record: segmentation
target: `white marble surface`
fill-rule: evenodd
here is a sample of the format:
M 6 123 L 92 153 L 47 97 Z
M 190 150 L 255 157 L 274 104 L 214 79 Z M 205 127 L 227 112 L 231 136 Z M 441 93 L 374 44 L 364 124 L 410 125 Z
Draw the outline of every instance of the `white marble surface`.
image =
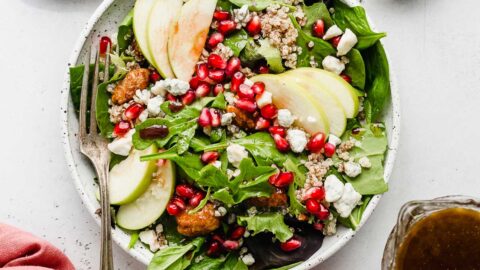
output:
M 397 75 L 402 103 L 402 132 L 399 152 L 389 191 L 365 226 L 342 250 L 317 269 L 379 269 L 385 241 L 394 223 L 400 206 L 408 200 L 430 198 L 451 194 L 480 195 L 480 145 L 476 143 L 480 128 L 479 122 L 480 108 L 480 33 L 478 13 L 479 6 L 477 0 L 464 0 L 459 3 L 447 0 L 371 0 L 366 3 L 369 14 L 376 22 L 379 29 L 389 32 L 385 42 Z M 75 190 L 64 160 L 60 138 L 60 90 L 68 58 L 78 34 L 100 0 L 0 0 L 0 32 L 2 36 L 0 46 L 2 53 L 0 69 L 1 88 L 0 111 L 2 126 L 0 137 L 2 148 L 0 152 L 0 221 L 15 225 L 45 238 L 62 249 L 79 269 L 97 269 L 99 229 L 85 210 Z M 119 248 L 115 248 L 116 269 L 144 269 Z

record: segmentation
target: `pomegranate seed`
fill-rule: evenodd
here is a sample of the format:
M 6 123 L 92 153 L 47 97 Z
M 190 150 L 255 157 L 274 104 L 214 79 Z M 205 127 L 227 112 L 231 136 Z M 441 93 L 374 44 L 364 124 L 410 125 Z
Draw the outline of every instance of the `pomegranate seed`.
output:
M 261 114 L 264 118 L 268 119 L 272 119 L 276 117 L 278 111 L 275 105 L 271 104 L 267 104 L 261 108 Z
M 224 36 L 223 34 L 218 32 L 215 32 L 211 34 L 207 42 L 208 46 L 213 49 L 214 48 L 220 43 L 222 43 L 224 40 Z
M 326 139 L 326 135 L 322 132 L 318 132 L 318 133 L 313 134 L 309 140 L 308 145 L 307 143 L 307 148 L 310 152 L 315 153 L 319 153 L 323 148 L 325 144 Z
M 154 71 L 153 70 L 150 74 L 149 78 L 152 83 L 154 83 L 160 80 L 161 78 L 160 74 L 158 72 Z
M 333 45 L 333 47 L 337 48 L 341 38 L 341 36 L 335 36 L 337 37 L 333 37 L 331 40 L 331 44 Z
M 200 80 L 197 76 L 193 76 L 190 80 L 189 82 L 190 88 L 195 90 L 199 85 L 200 81 Z
M 278 126 L 273 126 L 269 128 L 269 131 L 272 136 L 276 134 L 280 135 L 281 137 L 285 137 L 286 135 L 286 129 L 284 127 Z
M 352 80 L 351 79 L 348 75 L 344 74 L 339 75 L 348 83 L 351 84 Z
M 193 207 L 197 207 L 204 198 L 205 197 L 203 193 L 201 192 L 197 192 L 189 201 L 189 205 Z
M 241 68 L 241 60 L 237 57 L 233 56 L 228 60 L 227 65 L 225 71 L 227 76 L 230 77 L 236 72 L 240 70 Z
M 205 82 L 201 82 L 195 91 L 195 93 L 198 98 L 203 97 L 204 97 L 210 94 L 211 89 L 209 84 Z
M 188 90 L 186 94 L 182 96 L 182 103 L 185 105 L 190 105 L 195 100 L 196 96 L 195 92 L 192 90 Z
M 220 10 L 216 10 L 213 15 L 213 18 L 219 21 L 226 20 L 230 18 L 230 16 L 229 12 Z
M 225 69 L 227 65 L 227 61 L 223 59 L 220 55 L 213 53 L 211 54 L 210 54 L 207 61 L 210 66 L 219 69 Z
M 110 38 L 106 36 L 102 36 L 99 43 L 99 51 L 101 55 L 105 55 L 107 52 L 107 48 L 109 44 L 111 48 L 112 42 Z
M 218 152 L 213 151 L 211 152 L 206 152 L 202 154 L 201 159 L 205 164 L 208 164 L 216 161 L 219 157 L 220 156 Z
M 325 156 L 330 157 L 332 157 L 334 155 L 336 147 L 335 145 L 330 143 L 326 143 L 324 147 L 324 152 Z
M 313 224 L 313 228 L 316 230 L 321 231 L 323 231 L 324 225 L 325 224 L 317 222 Z
M 259 117 L 257 120 L 255 129 L 258 130 L 267 130 L 270 126 L 271 125 L 270 121 L 262 117 Z
M 196 69 L 196 75 L 198 76 L 199 80 L 205 80 L 208 76 L 208 68 L 207 64 L 203 63 L 199 64 L 197 64 Z
M 224 92 L 224 88 L 223 84 L 216 84 L 213 89 L 213 93 L 215 97 L 216 96 L 219 94 Z
M 225 241 L 220 235 L 216 234 L 212 236 L 212 239 L 217 242 L 221 244 L 223 244 Z
M 325 26 L 323 20 L 320 19 L 320 20 L 315 21 L 313 25 L 312 26 L 312 32 L 314 36 L 321 38 L 324 36 Z
M 166 97 L 168 101 L 172 102 L 176 102 L 178 101 L 176 96 L 171 95 L 173 94 L 167 93 Z
M 219 127 L 221 124 L 221 115 L 219 111 L 215 109 L 211 108 L 210 110 L 211 118 L 211 126 L 214 127 Z
M 319 204 L 320 208 L 318 212 L 316 213 L 315 214 L 316 217 L 321 220 L 325 220 L 329 218 L 330 213 L 329 211 L 323 204 Z
M 288 141 L 285 138 L 278 134 L 273 134 L 273 138 L 275 142 L 276 146 L 279 151 L 284 152 L 288 151 L 290 149 Z
M 244 83 L 245 79 L 245 75 L 242 72 L 238 71 L 234 73 L 232 78 L 231 81 L 231 85 L 230 90 L 235 93 L 239 90 L 239 86 Z
M 250 100 L 253 101 L 254 99 L 255 94 L 253 90 L 249 86 L 245 84 L 242 84 L 239 86 L 238 93 L 239 98 L 244 99 Z
M 320 206 L 319 202 L 313 199 L 308 199 L 306 202 L 306 207 L 307 211 L 313 214 L 314 214 L 320 211 Z
M 185 210 L 186 206 L 184 200 L 178 197 L 176 197 L 172 199 L 172 203 L 176 205 L 180 210 Z
M 255 94 L 259 96 L 262 95 L 265 90 L 265 84 L 262 82 L 256 82 L 251 86 L 253 87 L 251 87 Z
M 235 250 L 239 248 L 239 243 L 236 241 L 231 240 L 227 240 L 223 242 L 223 244 L 224 248 L 230 251 Z
M 310 188 L 307 192 L 307 198 L 316 199 L 314 200 L 320 201 L 324 199 L 325 197 L 325 191 L 324 187 L 312 187 L 314 188 Z
M 273 175 L 269 177 L 269 183 L 274 186 L 278 188 L 282 188 L 287 186 L 294 182 L 294 177 L 292 172 L 291 172 L 280 172 L 280 173 Z
M 175 216 L 179 214 L 180 214 L 181 210 L 177 205 L 171 202 L 167 205 L 167 209 L 166 209 L 169 215 Z
M 121 121 L 117 123 L 114 128 L 114 134 L 118 136 L 122 136 L 126 134 L 130 129 L 131 127 L 129 122 L 127 121 Z
M 170 102 L 169 106 L 168 106 L 171 112 L 172 111 L 174 113 L 181 111 L 184 108 L 184 104 L 178 101 L 173 101 L 171 102 Z
M 212 241 L 209 245 L 207 249 L 207 254 L 208 256 L 212 256 L 217 255 L 220 250 L 220 243 L 216 241 Z
M 239 99 L 235 102 L 235 106 L 240 109 L 245 111 L 251 113 L 255 112 L 257 108 L 256 103 L 250 100 L 243 99 Z
M 244 234 L 246 230 L 246 228 L 242 226 L 237 226 L 232 232 L 230 236 L 231 239 L 236 240 L 240 239 Z
M 127 108 L 124 113 L 126 119 L 129 120 L 133 120 L 137 119 L 144 109 L 143 105 L 136 103 L 134 103 Z
M 292 239 L 286 241 L 286 242 L 280 244 L 280 248 L 284 251 L 287 252 L 291 252 L 300 248 L 302 244 L 300 240 L 294 238 L 290 238 Z
M 184 184 L 179 184 L 181 185 L 177 185 L 176 190 L 176 194 L 181 197 L 187 198 L 191 198 L 194 196 L 195 192 L 195 191 L 191 186 Z
M 198 122 L 200 126 L 205 127 L 210 126 L 211 124 L 212 117 L 209 109 L 207 108 L 203 108 L 199 117 Z
M 216 69 L 214 70 L 210 70 L 208 76 L 208 77 L 214 81 L 214 82 L 219 83 L 223 81 L 225 77 L 225 71 L 220 69 Z
M 258 68 L 258 73 L 263 74 L 268 74 L 269 72 L 269 67 L 265 65 L 263 65 Z
M 236 29 L 236 24 L 234 21 L 230 20 L 223 20 L 218 23 L 218 31 L 223 34 L 225 35 L 228 34 Z
M 261 28 L 260 17 L 258 16 L 253 16 L 251 20 L 247 23 L 246 28 L 246 29 L 250 35 L 254 36 L 259 34 L 261 32 Z

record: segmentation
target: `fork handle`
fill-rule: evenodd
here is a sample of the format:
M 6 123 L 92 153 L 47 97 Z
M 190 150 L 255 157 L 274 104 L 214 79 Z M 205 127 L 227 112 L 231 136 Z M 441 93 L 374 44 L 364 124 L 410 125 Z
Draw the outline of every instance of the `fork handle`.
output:
M 108 187 L 108 175 L 109 165 L 107 161 L 107 164 L 95 166 L 99 180 L 100 195 L 101 213 L 101 255 L 100 270 L 113 270 L 112 242 L 111 229 L 111 212 L 109 200 Z

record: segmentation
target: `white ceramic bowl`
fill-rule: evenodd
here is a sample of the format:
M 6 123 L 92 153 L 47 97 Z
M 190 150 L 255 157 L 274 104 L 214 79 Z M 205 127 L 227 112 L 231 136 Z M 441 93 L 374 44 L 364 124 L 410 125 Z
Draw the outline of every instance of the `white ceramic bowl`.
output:
M 69 75 L 67 71 L 62 92 L 61 110 L 62 114 L 62 135 L 66 159 L 77 189 L 86 207 L 98 224 L 100 224 L 100 218 L 93 213 L 100 207 L 95 195 L 94 172 L 88 160 L 80 154 L 78 139 L 78 120 L 75 114 L 69 92 Z M 104 34 L 112 34 L 116 32 L 118 24 L 133 6 L 135 0 L 105 0 L 96 10 L 83 30 L 70 59 L 69 66 L 74 66 L 83 62 L 85 54 L 85 49 L 92 44 L 92 39 L 96 40 Z M 385 180 L 389 180 L 393 167 L 398 145 L 400 126 L 400 120 L 399 97 L 396 84 L 392 73 L 390 70 L 392 94 L 384 118 L 387 128 L 389 145 L 385 165 Z M 310 269 L 324 261 L 347 243 L 354 236 L 355 231 L 340 226 L 337 235 L 325 238 L 322 247 L 304 263 L 293 269 L 299 270 Z M 112 232 L 114 241 L 136 259 L 147 265 L 152 258 L 153 254 L 141 244 L 137 244 L 132 250 L 127 248 L 130 238 L 128 234 L 117 228 Z M 372 199 L 363 215 L 359 228 L 364 224 L 380 200 L 381 195 L 377 195 Z M 350 4 L 355 1 L 349 0 Z

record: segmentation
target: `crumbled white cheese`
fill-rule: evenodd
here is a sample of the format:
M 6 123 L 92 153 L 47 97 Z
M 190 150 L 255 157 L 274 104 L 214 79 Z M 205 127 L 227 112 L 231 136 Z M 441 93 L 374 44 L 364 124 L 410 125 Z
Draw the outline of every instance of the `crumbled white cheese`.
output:
M 229 105 L 234 105 L 236 103 L 236 99 L 234 94 L 231 92 L 224 92 L 224 95 L 225 99 Z
M 344 185 L 338 178 L 338 177 L 332 174 L 327 177 L 324 183 L 325 191 L 325 200 L 328 202 L 334 202 L 340 199 L 341 198 L 344 191 Z
M 149 113 L 148 110 L 143 110 L 139 116 L 138 118 L 140 122 L 144 122 L 148 117 Z
M 308 142 L 308 140 L 305 132 L 299 129 L 289 129 L 287 132 L 287 136 L 286 138 L 289 143 L 291 150 L 296 153 L 300 153 L 303 152 Z
M 160 95 L 164 95 L 166 90 L 167 91 L 174 96 L 178 96 L 183 95 L 190 89 L 189 83 L 178 79 L 172 79 L 166 78 L 168 79 L 158 81 L 152 88 L 151 90 L 153 94 Z
M 350 161 L 345 163 L 344 164 L 344 170 L 346 175 L 353 178 L 361 174 L 362 170 L 360 164 Z
M 147 105 L 147 109 L 150 116 L 154 117 L 159 115 L 161 111 L 160 105 L 164 102 L 164 98 L 161 96 L 156 96 L 148 100 Z
M 325 221 L 324 222 L 325 225 L 323 231 L 324 235 L 334 235 L 336 234 L 336 230 L 337 220 L 332 214 L 330 214 L 328 219 Z
M 343 34 L 343 32 L 337 25 L 333 25 L 327 30 L 323 37 L 324 40 L 328 40 L 332 38 Z
M 148 101 L 151 97 L 151 93 L 149 90 L 145 89 L 143 90 L 136 90 L 135 94 L 134 98 L 133 96 L 135 102 L 141 104 L 147 104 Z
M 368 157 L 365 157 L 367 156 L 361 158 L 358 160 L 358 164 L 359 163 L 361 167 L 366 168 L 371 168 L 371 163 Z
M 119 137 L 114 140 L 110 143 L 109 143 L 107 147 L 112 153 L 123 156 L 128 156 L 132 147 L 132 137 L 135 132 L 135 129 L 131 129 L 130 131 L 126 133 L 123 137 Z
M 151 251 L 154 252 L 155 252 L 160 249 L 160 244 L 158 240 L 157 236 L 154 230 L 146 230 L 139 233 L 139 237 L 140 241 L 148 245 L 149 246 Z
M 345 183 L 344 191 L 341 198 L 338 201 L 334 202 L 334 206 L 337 211 L 340 215 L 340 216 L 345 218 L 349 216 L 352 210 L 357 206 L 360 201 L 362 196 L 357 192 L 355 190 L 351 184 L 347 183 L 346 185 Z
M 255 260 L 253 256 L 251 255 L 253 254 L 248 253 L 241 257 L 242 260 L 245 265 L 250 266 L 254 264 L 255 262 Z
M 289 127 L 294 123 L 295 119 L 291 112 L 287 109 L 280 109 L 279 111 L 278 109 L 278 114 L 277 119 L 279 123 L 279 125 L 285 127 Z
M 213 166 L 219 169 L 220 169 L 222 164 L 221 161 L 217 161 L 219 160 L 215 161 L 212 163 Z
M 270 92 L 266 91 L 264 91 L 263 94 L 258 97 L 257 96 L 256 102 L 259 108 L 265 107 L 264 106 L 272 103 L 272 94 Z
M 341 143 L 341 139 L 338 137 L 332 134 L 330 134 L 328 138 L 328 142 L 336 146 L 337 146 Z
M 228 161 L 234 166 L 238 168 L 240 164 L 243 159 L 248 157 L 248 153 L 243 146 L 236 144 L 230 144 L 227 148 L 227 153 Z
M 328 71 L 332 72 L 338 75 L 342 73 L 342 72 L 345 68 L 345 64 L 343 63 L 337 58 L 333 56 L 328 56 L 323 59 L 322 64 L 323 68 Z
M 351 30 L 347 28 L 345 32 L 341 38 L 337 47 L 337 56 L 341 56 L 345 55 L 357 44 L 358 40 L 356 36 Z
M 224 113 L 223 115 L 222 113 L 221 120 L 221 125 L 223 126 L 227 126 L 231 124 L 235 115 L 234 113 Z
M 159 223 L 155 228 L 156 233 L 158 234 L 162 233 L 164 229 L 162 224 Z

